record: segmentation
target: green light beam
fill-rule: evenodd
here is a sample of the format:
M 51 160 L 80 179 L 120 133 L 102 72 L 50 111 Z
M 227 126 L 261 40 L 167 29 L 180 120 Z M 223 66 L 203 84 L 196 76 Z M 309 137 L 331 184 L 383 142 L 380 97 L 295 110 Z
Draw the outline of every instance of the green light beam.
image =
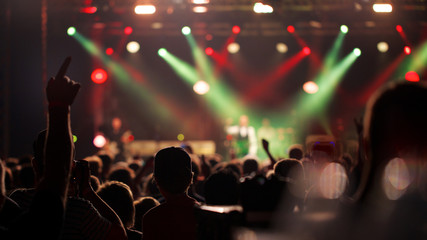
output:
M 417 48 L 412 54 L 407 56 L 404 61 L 400 66 L 395 77 L 395 79 L 403 79 L 405 78 L 405 74 L 409 71 L 414 71 L 420 74 L 427 66 L 427 41 L 426 41 L 418 47 Z
M 80 33 L 76 32 L 73 36 L 83 47 L 87 52 L 101 60 L 102 63 L 111 71 L 120 87 L 126 91 L 135 98 L 143 102 L 152 102 L 153 99 L 156 99 L 154 95 L 144 87 L 133 81 L 133 79 L 125 69 L 119 64 L 114 61 L 103 52 L 100 47 L 93 42 L 82 35 Z M 148 109 L 153 111 L 163 118 L 171 117 L 171 114 L 167 107 L 160 105 L 161 106 L 156 105 Z M 148 110 L 145 108 L 144 112 Z
M 199 80 L 200 80 L 200 77 L 195 68 L 188 63 L 182 60 L 170 53 L 170 52 L 167 51 L 160 55 L 165 61 L 166 61 L 179 77 L 186 81 L 186 82 L 192 86 L 194 84 Z
M 200 70 L 200 77 L 210 84 L 211 86 L 210 92 L 204 96 L 217 115 L 223 118 L 234 117 L 238 117 L 244 114 L 249 114 L 245 108 L 239 104 L 235 97 L 236 95 L 220 78 L 219 76 L 215 76 L 212 64 L 207 57 L 202 49 L 199 47 L 194 38 L 191 34 L 187 34 L 189 35 L 185 35 L 192 52 L 193 58 L 196 64 L 196 68 Z

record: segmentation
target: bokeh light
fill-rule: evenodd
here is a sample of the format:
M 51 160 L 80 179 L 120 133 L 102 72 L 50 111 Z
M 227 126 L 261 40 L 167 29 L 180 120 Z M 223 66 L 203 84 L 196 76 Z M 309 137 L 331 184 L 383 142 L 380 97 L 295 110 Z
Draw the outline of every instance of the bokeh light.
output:
M 196 82 L 193 87 L 194 92 L 195 92 L 200 95 L 203 95 L 207 93 L 208 91 L 209 93 L 210 88 L 209 84 L 206 82 L 202 80 L 200 80 Z
M 378 51 L 384 53 L 388 51 L 389 47 L 388 43 L 383 41 L 381 43 L 380 41 L 377 45 L 377 47 Z
M 67 34 L 70 36 L 73 36 L 76 32 L 76 28 L 71 26 L 71 28 L 70 26 L 67 30 Z
M 104 70 L 100 68 L 99 68 L 97 69 L 96 69 L 92 72 L 91 77 L 92 81 L 97 84 L 101 84 L 105 82 L 107 80 L 108 76 L 107 72 Z
M 132 41 L 128 43 L 126 47 L 127 51 L 131 53 L 137 53 L 140 49 L 140 45 L 139 43 L 135 41 Z
M 94 146 L 98 148 L 103 148 L 107 142 L 106 138 L 103 135 L 99 134 L 94 137 L 93 142 Z
M 276 50 L 280 53 L 286 53 L 288 50 L 288 46 L 284 43 L 277 43 L 276 46 Z
M 419 82 L 420 80 L 420 78 L 418 74 L 414 71 L 410 71 L 405 74 L 405 78 L 407 81 L 414 82 Z
M 313 94 L 317 93 L 319 89 L 318 85 L 314 82 L 313 81 L 309 81 L 305 83 L 304 82 L 303 89 L 304 91 L 309 94 Z
M 240 45 L 238 43 L 232 42 L 234 43 L 230 43 L 227 47 L 227 51 L 228 49 L 229 53 L 234 54 L 238 52 L 239 52 L 240 48 Z

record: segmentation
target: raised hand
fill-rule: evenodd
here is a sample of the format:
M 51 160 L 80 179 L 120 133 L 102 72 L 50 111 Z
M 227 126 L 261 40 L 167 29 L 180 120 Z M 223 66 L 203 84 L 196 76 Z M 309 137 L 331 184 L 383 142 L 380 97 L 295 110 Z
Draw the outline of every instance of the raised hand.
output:
M 74 81 L 69 79 L 65 74 L 69 65 L 71 61 L 71 57 L 67 57 L 64 61 L 55 78 L 51 78 L 48 82 L 46 90 L 47 97 L 50 107 L 59 106 L 68 106 L 72 104 L 76 95 L 80 88 L 80 84 Z
M 262 144 L 263 148 L 267 153 L 269 150 L 269 143 L 266 139 L 262 139 Z
M 79 196 L 83 196 L 92 190 L 90 183 L 90 172 L 89 165 L 88 161 L 84 160 L 76 160 L 74 170 L 76 181 L 78 185 L 79 189 Z

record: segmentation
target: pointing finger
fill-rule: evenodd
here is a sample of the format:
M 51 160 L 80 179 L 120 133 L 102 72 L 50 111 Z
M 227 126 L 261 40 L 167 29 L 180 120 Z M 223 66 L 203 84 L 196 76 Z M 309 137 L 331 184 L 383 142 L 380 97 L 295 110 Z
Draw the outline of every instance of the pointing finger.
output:
M 71 61 L 71 57 L 67 57 L 64 61 L 57 74 L 55 78 L 56 80 L 61 79 L 63 79 L 65 75 L 69 65 Z

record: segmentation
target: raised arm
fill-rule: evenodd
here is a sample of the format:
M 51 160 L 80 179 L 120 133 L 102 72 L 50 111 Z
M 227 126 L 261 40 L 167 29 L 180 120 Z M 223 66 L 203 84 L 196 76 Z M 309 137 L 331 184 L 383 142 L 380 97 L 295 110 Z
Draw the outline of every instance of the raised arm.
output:
M 272 155 L 269 150 L 269 143 L 266 139 L 262 139 L 262 145 L 264 150 L 267 154 L 269 156 L 270 162 L 270 166 L 269 168 L 271 169 L 277 161 L 276 160 Z
M 125 230 L 123 225 L 119 217 L 109 205 L 99 197 L 97 193 L 93 189 L 90 184 L 90 171 L 88 162 L 84 160 L 77 160 L 75 166 L 75 174 L 76 178 L 79 188 L 79 195 L 84 198 L 90 201 L 95 208 L 96 208 L 100 215 L 106 219 L 111 223 L 111 227 L 110 231 L 107 235 L 107 239 L 127 239 Z
M 73 158 L 74 148 L 71 131 L 70 122 L 70 106 L 73 102 L 81 85 L 77 83 L 65 76 L 66 71 L 71 60 L 69 56 L 64 62 L 55 78 L 51 78 L 48 82 L 46 90 L 47 98 L 49 106 L 48 113 L 47 135 L 45 147 L 45 174 L 37 190 L 47 190 L 60 196 L 64 205 L 68 188 L 71 161 Z

